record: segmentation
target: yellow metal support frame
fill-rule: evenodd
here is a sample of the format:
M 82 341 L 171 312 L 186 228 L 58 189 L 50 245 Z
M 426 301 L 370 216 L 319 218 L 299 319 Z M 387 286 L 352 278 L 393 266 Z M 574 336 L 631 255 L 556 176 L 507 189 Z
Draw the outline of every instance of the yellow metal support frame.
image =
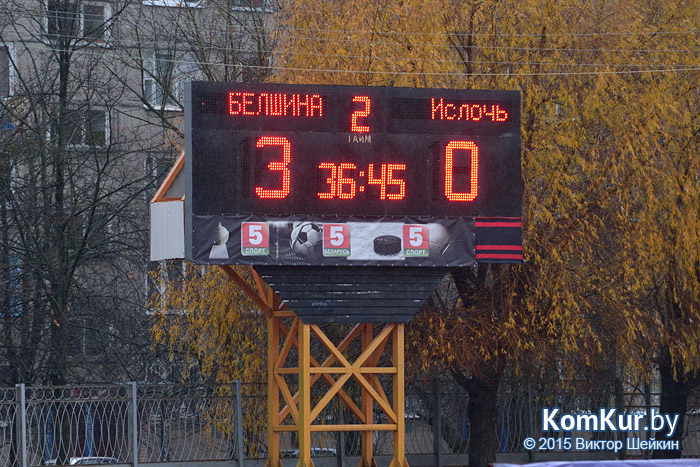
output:
M 356 324 L 336 346 L 318 325 L 303 323 L 292 311 L 280 306 L 279 298 L 253 270 L 253 275 L 257 288 L 257 294 L 230 266 L 223 266 L 224 270 L 267 315 L 268 346 L 268 412 L 267 416 L 268 456 L 266 467 L 281 467 L 280 452 L 280 440 L 282 432 L 297 432 L 299 444 L 298 467 L 312 467 L 311 450 L 311 432 L 361 431 L 362 452 L 358 467 L 376 467 L 373 449 L 373 431 L 393 431 L 393 453 L 390 467 L 408 467 L 405 455 L 404 385 L 404 323 L 392 323 L 381 325 L 375 335 L 375 325 L 368 323 Z M 359 423 L 347 424 L 316 424 L 323 410 L 336 397 L 358 418 Z M 343 387 L 354 377 L 361 387 L 361 405 L 357 405 Z M 311 398 L 311 388 L 321 377 L 330 387 L 313 405 Z M 329 355 L 321 362 L 312 356 L 311 342 L 312 336 Z M 361 354 L 352 362 L 344 354 L 356 339 L 360 340 Z M 392 375 L 392 399 L 388 398 L 378 377 L 384 374 Z M 391 363 L 379 367 L 381 357 L 391 340 Z M 293 347 L 297 349 L 298 360 L 295 366 L 287 366 L 287 360 Z M 374 423 L 375 404 L 387 419 L 385 423 Z M 293 395 L 285 376 L 297 376 L 297 390 Z

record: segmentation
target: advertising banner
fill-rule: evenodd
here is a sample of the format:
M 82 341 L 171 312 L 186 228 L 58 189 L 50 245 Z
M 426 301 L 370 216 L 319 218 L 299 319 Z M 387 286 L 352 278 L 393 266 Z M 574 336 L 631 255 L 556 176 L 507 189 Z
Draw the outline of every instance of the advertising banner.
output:
M 401 266 L 468 266 L 475 264 L 475 241 L 476 229 L 474 219 L 461 218 L 424 220 L 405 218 L 400 219 L 382 218 L 374 221 L 334 218 L 330 221 L 317 217 L 272 218 L 249 215 L 245 216 L 196 216 L 193 220 L 193 260 L 200 264 L 304 265 L 343 266 L 357 265 L 370 266 L 384 265 Z

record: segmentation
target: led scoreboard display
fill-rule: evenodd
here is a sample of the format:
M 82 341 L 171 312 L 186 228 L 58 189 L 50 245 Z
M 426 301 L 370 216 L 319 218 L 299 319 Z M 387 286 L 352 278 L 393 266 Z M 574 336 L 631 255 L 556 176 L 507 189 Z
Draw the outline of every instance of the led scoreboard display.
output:
M 464 266 L 477 261 L 522 261 L 521 237 L 520 92 L 345 86 L 285 85 L 194 82 L 186 86 L 186 227 L 188 258 L 200 263 L 253 264 Z

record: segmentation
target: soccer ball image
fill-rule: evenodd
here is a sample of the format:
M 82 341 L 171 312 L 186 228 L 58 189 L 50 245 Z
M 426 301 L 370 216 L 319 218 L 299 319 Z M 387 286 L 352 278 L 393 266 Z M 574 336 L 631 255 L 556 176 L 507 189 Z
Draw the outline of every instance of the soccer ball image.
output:
M 311 222 L 302 222 L 295 226 L 292 231 L 291 234 L 290 244 L 293 251 L 298 255 L 305 258 L 314 257 L 320 255 L 322 248 L 322 231 L 319 226 Z

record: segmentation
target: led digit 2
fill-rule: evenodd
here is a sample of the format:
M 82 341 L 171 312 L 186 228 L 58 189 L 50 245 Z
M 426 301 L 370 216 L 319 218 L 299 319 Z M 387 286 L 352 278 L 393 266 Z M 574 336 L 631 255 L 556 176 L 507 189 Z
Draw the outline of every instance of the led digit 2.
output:
M 369 132 L 370 130 L 369 125 L 358 125 L 357 121 L 358 117 L 363 118 L 369 116 L 371 107 L 370 108 L 371 103 L 370 98 L 366 96 L 355 96 L 352 100 L 353 103 L 364 103 L 364 109 L 354 111 L 351 116 L 351 132 Z

